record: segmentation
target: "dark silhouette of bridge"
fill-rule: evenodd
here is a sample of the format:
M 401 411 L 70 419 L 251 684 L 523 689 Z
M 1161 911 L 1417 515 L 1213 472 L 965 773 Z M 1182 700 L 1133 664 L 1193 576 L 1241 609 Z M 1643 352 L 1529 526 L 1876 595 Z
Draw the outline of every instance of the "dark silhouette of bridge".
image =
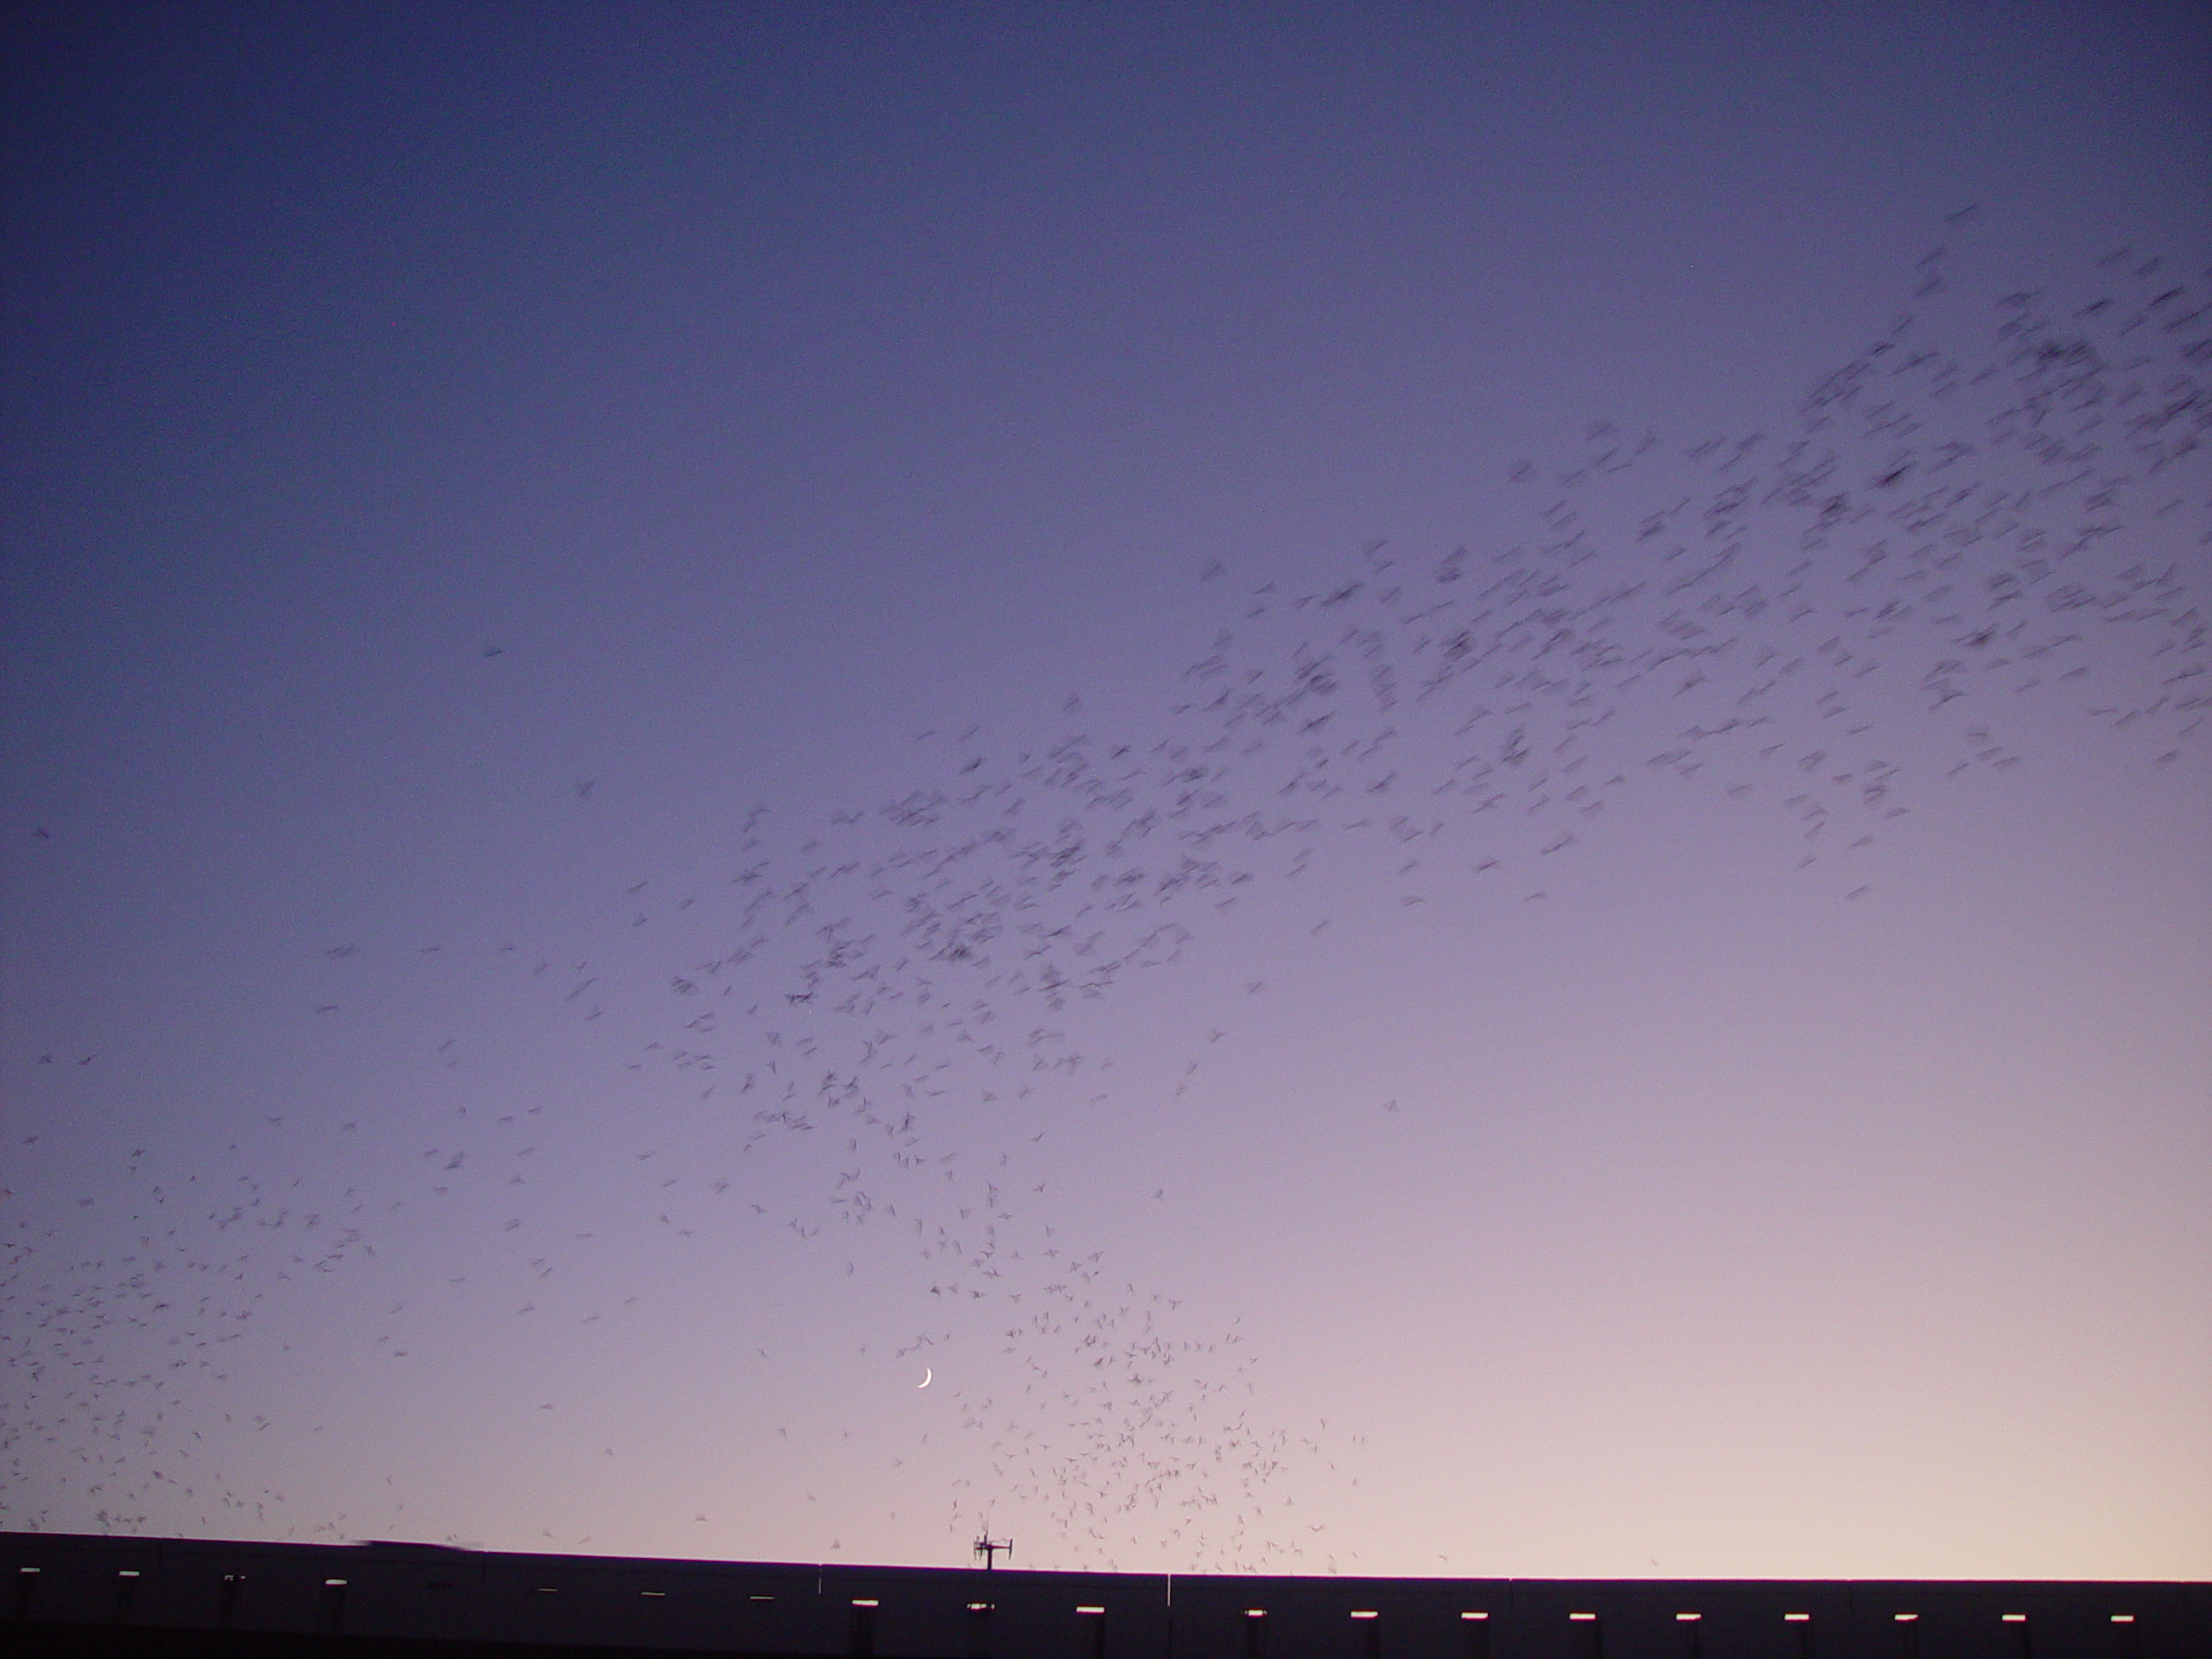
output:
M 618 1655 L 876 1656 L 882 1659 L 2204 1659 L 2212 1655 L 2212 1583 L 1880 1580 L 1597 1580 L 1178 1575 L 758 1563 L 506 1554 L 405 1542 L 334 1546 L 0 1533 L 8 1606 L 0 1611 L 0 1650 L 31 1656 L 359 1655 L 360 1659 L 582 1659 Z

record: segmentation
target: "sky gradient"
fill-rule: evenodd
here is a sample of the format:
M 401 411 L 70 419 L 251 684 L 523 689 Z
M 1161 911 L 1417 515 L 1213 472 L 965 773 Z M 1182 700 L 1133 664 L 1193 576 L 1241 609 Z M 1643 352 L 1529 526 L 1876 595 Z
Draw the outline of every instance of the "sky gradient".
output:
M 986 1526 L 1027 1567 L 1577 1575 L 2204 1577 L 2212 1573 L 2212 770 L 2205 731 L 2212 23 L 2186 7 L 370 6 L 20 8 L 9 26 L 0 879 L 0 1526 L 788 1560 L 958 1563 Z

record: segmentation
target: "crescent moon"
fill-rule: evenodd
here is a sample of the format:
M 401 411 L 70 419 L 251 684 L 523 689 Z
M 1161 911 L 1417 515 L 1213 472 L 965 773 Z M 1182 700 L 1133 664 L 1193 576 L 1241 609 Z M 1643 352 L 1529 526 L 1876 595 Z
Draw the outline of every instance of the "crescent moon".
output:
M 918 1389 L 928 1387 L 933 1378 L 933 1369 L 926 1366 L 925 1376 L 921 1382 L 916 1385 Z

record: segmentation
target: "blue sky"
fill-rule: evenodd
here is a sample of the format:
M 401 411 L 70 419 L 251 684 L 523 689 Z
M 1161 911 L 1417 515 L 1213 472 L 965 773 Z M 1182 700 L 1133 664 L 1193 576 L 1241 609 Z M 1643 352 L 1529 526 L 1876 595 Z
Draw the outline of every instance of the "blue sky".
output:
M 2212 808 L 2202 731 L 2208 29 L 2185 7 L 398 7 L 30 8 L 10 26 L 2 1098 L 9 1526 L 810 1560 L 956 1562 L 986 1524 L 1034 1565 L 1419 1573 L 2202 1576 L 2210 1565 Z

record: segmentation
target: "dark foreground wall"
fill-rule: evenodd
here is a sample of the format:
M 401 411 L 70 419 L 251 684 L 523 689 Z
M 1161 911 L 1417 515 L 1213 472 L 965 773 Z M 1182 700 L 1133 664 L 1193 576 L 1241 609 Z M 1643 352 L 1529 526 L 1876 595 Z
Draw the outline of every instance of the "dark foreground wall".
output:
M 877 1655 L 885 1659 L 2212 1659 L 2212 1584 L 1379 1580 L 995 1572 L 506 1554 L 407 1544 L 317 1546 L 0 1533 L 0 1649 L 28 1656 L 354 1656 L 366 1659 L 588 1659 L 589 1655 L 696 1652 L 751 1656 Z

